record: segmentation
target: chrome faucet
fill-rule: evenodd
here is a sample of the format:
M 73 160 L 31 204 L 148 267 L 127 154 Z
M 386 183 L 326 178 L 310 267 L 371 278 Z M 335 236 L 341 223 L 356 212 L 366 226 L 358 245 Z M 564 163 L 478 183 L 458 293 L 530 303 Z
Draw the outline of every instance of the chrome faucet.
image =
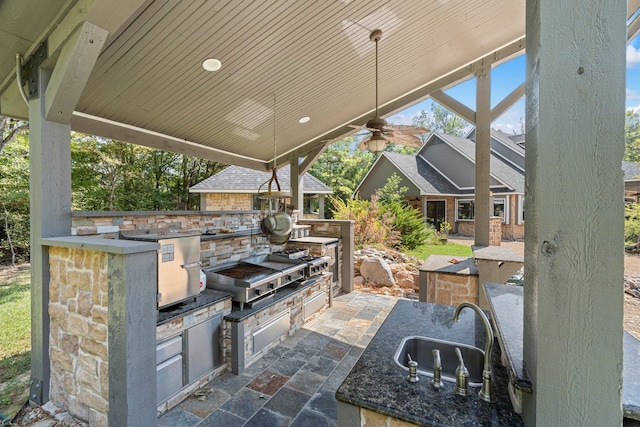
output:
M 484 366 L 482 375 L 483 381 L 479 396 L 481 400 L 491 403 L 496 403 L 496 398 L 493 391 L 492 376 L 492 371 L 491 354 L 493 345 L 494 337 L 493 331 L 490 323 L 487 317 L 481 309 L 475 304 L 467 302 L 463 302 L 456 307 L 453 320 L 455 321 L 459 321 L 459 314 L 463 308 L 467 307 L 473 309 L 482 320 L 484 324 L 486 332 L 486 339 L 484 361 Z

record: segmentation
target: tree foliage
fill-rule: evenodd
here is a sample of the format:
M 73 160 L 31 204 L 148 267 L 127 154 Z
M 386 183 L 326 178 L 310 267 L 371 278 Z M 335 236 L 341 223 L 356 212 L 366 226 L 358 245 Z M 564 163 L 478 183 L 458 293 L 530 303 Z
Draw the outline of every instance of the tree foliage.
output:
M 463 136 L 464 129 L 467 125 L 467 122 L 452 112 L 441 106 L 441 105 L 433 101 L 430 112 L 424 111 L 420 111 L 412 120 L 413 125 L 424 127 L 434 132 L 439 132 L 456 136 Z M 425 141 L 428 136 L 428 134 L 427 134 L 421 136 Z
M 640 163 L 640 112 L 635 112 L 627 109 L 625 117 L 625 153 L 624 160 L 634 162 Z
M 28 260 L 29 254 L 30 225 L 29 208 L 29 153 L 28 140 L 25 134 L 20 133 L 13 137 L 11 143 L 6 145 L 0 156 L 0 187 L 2 191 L 0 198 L 0 253 L 0 261 L 22 262 Z
M 187 189 L 222 169 L 225 165 L 215 162 L 152 149 L 114 140 L 72 133 L 71 138 L 72 209 L 78 211 L 182 210 L 199 209 L 200 205 L 199 194 L 189 194 Z M 0 262 L 10 261 L 15 256 L 16 261 L 27 261 L 29 254 L 29 144 L 26 124 L 0 117 L 0 123 L 3 139 L 0 154 L 0 188 L 4 189 L 0 201 Z
M 628 245 L 635 245 L 637 249 L 640 249 L 640 203 L 630 203 L 625 206 L 625 240 Z
M 335 218 L 354 220 L 354 243 L 357 248 L 365 245 L 384 246 L 402 249 L 414 249 L 424 244 L 426 240 L 434 234 L 434 230 L 424 222 L 421 212 L 412 207 L 403 199 L 408 187 L 400 187 L 400 178 L 395 174 L 388 178 L 387 183 L 372 196 L 370 200 L 361 200 L 357 198 L 349 200 L 344 200 L 334 197 L 329 200 L 333 203 Z
M 333 189 L 334 197 L 344 201 L 350 200 L 355 189 L 369 170 L 375 159 L 375 155 L 371 152 L 358 150 L 354 145 L 353 138 L 350 137 L 339 141 L 330 145 L 327 149 L 310 168 L 309 172 L 314 176 Z

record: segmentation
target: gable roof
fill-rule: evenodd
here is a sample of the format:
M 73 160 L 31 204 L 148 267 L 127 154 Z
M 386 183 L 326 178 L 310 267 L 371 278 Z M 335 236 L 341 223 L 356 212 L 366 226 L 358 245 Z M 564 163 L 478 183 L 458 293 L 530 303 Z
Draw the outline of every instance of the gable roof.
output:
M 473 140 L 434 132 L 429 137 L 427 141 L 415 155 L 410 155 L 383 151 L 371 168 L 353 193 L 358 193 L 374 171 L 378 170 L 377 166 L 383 162 L 387 161 L 396 169 L 396 173 L 400 174 L 416 186 L 419 190 L 421 195 L 472 195 L 475 190 L 456 186 L 452 177 L 447 176 L 447 171 L 436 168 L 429 160 L 429 146 L 441 142 L 449 146 L 453 152 L 475 164 L 475 144 Z M 491 175 L 493 179 L 501 183 L 500 187 L 492 187 L 493 193 L 524 193 L 524 171 L 507 161 L 492 149 L 491 154 Z M 500 142 L 511 146 L 518 155 L 524 156 L 524 150 L 507 137 L 505 142 L 500 135 Z
M 271 177 L 272 173 L 247 168 L 238 166 L 230 166 L 193 186 L 189 190 L 190 193 L 255 193 L 267 191 L 267 182 Z M 333 190 L 309 173 L 305 173 L 303 177 L 303 194 L 332 194 Z M 277 173 L 278 181 L 283 192 L 291 192 L 290 178 L 290 165 L 278 169 Z M 274 183 L 271 190 L 276 192 L 275 183 Z
M 624 174 L 624 182 L 635 181 L 640 181 L 640 165 L 639 163 L 623 161 L 622 163 L 622 167 Z
M 520 170 L 509 163 L 504 161 L 502 157 L 497 155 L 495 150 L 491 148 L 491 176 L 498 180 L 512 191 L 509 192 L 524 193 L 524 171 Z M 475 143 L 473 140 L 445 134 L 441 133 L 434 133 L 418 153 L 428 161 L 428 146 L 431 142 L 432 138 L 437 138 L 447 144 L 470 160 L 475 166 Z M 524 157 L 524 150 L 520 150 L 522 156 Z M 441 172 L 446 174 L 446 170 Z M 492 130 L 492 137 L 494 136 Z

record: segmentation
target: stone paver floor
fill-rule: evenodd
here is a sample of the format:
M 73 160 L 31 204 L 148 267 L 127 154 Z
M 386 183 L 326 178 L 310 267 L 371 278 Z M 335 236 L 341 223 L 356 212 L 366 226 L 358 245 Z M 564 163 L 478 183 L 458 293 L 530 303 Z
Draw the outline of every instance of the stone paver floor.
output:
M 352 292 L 334 298 L 332 307 L 307 323 L 293 336 L 284 341 L 238 376 L 228 372 L 215 379 L 204 388 L 211 393 L 199 398 L 193 395 L 158 419 L 159 426 L 184 427 L 204 426 L 247 427 L 298 427 L 337 426 L 337 406 L 335 393 L 396 302 L 398 298 L 357 292 Z

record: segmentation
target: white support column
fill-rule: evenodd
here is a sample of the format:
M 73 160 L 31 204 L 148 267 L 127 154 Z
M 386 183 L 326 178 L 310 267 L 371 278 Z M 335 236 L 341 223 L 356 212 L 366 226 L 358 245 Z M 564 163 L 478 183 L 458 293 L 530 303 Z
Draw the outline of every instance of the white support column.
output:
M 475 154 L 475 189 L 474 212 L 474 233 L 476 246 L 489 246 L 489 219 L 492 213 L 490 190 L 490 150 L 491 108 L 490 102 L 491 98 L 491 84 L 490 80 L 491 66 L 487 65 L 479 70 L 476 74 L 476 131 Z
M 325 196 L 326 195 L 322 194 L 318 196 L 318 207 L 319 219 L 325 219 Z
M 43 95 L 48 84 L 51 72 L 41 69 L 39 73 L 39 92 L 41 96 L 30 101 L 29 106 L 30 176 L 30 249 L 31 275 L 31 376 L 30 399 L 39 404 L 46 403 L 49 399 L 50 368 L 49 353 L 49 317 L 48 313 L 49 293 L 49 265 L 48 248 L 42 245 L 41 238 L 71 235 L 71 168 L 70 145 L 70 125 L 48 121 L 45 117 L 45 100 Z
M 292 203 L 295 210 L 299 210 L 299 217 L 302 218 L 303 216 L 304 205 L 303 204 L 303 176 L 300 172 L 299 159 L 295 158 L 297 159 L 290 161 L 290 178 L 292 198 Z
M 622 424 L 621 393 L 623 353 L 622 342 L 623 294 L 623 212 L 621 163 L 624 147 L 626 0 L 602 0 L 590 2 L 579 0 L 527 0 L 526 173 L 526 199 L 524 337 L 524 359 L 533 384 L 533 395 L 523 394 L 523 414 L 527 426 L 569 425 L 618 426 Z

